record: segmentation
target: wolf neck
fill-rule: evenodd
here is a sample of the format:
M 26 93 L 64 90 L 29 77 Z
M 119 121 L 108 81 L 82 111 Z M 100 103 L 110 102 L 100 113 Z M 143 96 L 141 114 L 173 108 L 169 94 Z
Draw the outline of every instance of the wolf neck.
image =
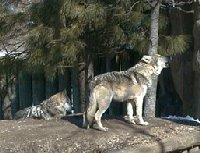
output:
M 151 79 L 153 72 L 154 74 L 154 67 L 151 65 L 141 62 L 141 63 L 136 64 L 135 66 L 130 68 L 131 69 L 128 69 L 129 72 L 134 73 L 136 79 L 138 84 L 142 83 L 148 85 L 146 86 L 150 86 L 152 83 L 150 77 Z M 145 70 L 144 68 L 145 66 Z
M 132 71 L 140 74 L 146 77 L 150 77 L 154 72 L 154 66 L 152 66 L 152 65 L 141 62 L 135 65 L 135 66 L 128 69 L 128 71 Z

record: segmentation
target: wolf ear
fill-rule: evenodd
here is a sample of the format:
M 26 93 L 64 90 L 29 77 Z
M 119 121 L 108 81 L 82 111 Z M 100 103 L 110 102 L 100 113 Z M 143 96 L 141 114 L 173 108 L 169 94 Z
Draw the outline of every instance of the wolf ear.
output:
M 147 63 L 150 63 L 152 58 L 151 56 L 145 55 L 144 55 L 141 60 Z

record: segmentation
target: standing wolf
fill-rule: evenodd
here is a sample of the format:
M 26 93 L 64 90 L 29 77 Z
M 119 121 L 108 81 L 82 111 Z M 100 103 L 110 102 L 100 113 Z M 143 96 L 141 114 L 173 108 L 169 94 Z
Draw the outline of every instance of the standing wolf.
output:
M 142 115 L 143 99 L 147 91 L 147 89 L 152 83 L 152 79 L 153 75 L 159 75 L 164 67 L 166 67 L 168 62 L 167 58 L 157 54 L 153 56 L 143 56 L 139 63 L 125 71 L 116 72 L 116 71 L 103 74 L 97 76 L 92 79 L 89 86 L 90 90 L 89 102 L 87 110 L 83 117 L 84 118 L 83 125 L 85 128 L 89 128 L 93 123 L 94 118 L 97 124 L 97 128 L 102 131 L 106 131 L 109 129 L 102 126 L 101 119 L 102 115 L 109 107 L 112 100 L 113 99 L 120 102 L 129 101 L 127 105 L 127 109 L 128 119 L 130 122 L 134 123 L 133 117 L 133 113 L 132 102 L 134 101 L 136 105 L 136 116 L 139 120 L 139 124 L 144 125 L 148 125 L 148 122 L 143 121 Z
M 67 95 L 67 91 L 65 90 L 62 92 L 60 92 L 52 96 L 48 99 L 44 100 L 43 102 L 38 105 L 29 107 L 19 111 L 15 114 L 14 119 L 18 119 L 23 118 L 23 119 L 28 118 L 32 118 L 48 120 L 55 118 L 65 117 L 66 113 L 71 111 L 71 102 Z

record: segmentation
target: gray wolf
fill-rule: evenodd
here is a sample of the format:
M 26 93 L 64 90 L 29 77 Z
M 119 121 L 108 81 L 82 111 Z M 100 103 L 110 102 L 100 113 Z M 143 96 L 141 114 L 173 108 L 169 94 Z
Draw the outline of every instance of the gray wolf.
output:
M 115 71 L 102 74 L 96 76 L 90 81 L 89 86 L 89 103 L 87 107 L 86 111 L 83 115 L 83 125 L 86 129 L 93 125 L 94 119 L 97 124 L 97 129 L 107 132 L 108 128 L 102 126 L 101 119 L 102 115 L 109 107 L 112 100 L 113 99 L 117 101 L 122 102 L 128 101 L 127 105 L 127 109 L 128 119 L 130 122 L 134 123 L 133 110 L 132 102 L 135 102 L 136 108 L 136 116 L 139 121 L 138 125 L 139 124 L 144 125 L 148 125 L 148 122 L 144 122 L 142 115 L 143 99 L 147 91 L 147 89 L 152 83 L 152 79 L 153 75 L 159 75 L 163 68 L 167 66 L 168 60 L 167 58 L 157 54 L 151 56 L 146 55 L 142 57 L 140 61 L 134 66 L 130 68 L 126 71 Z
M 71 102 L 67 95 L 67 91 L 65 90 L 63 91 L 58 93 L 52 96 L 48 99 L 44 100 L 43 102 L 38 105 L 29 107 L 19 111 L 15 113 L 14 119 L 21 119 L 32 118 L 39 119 L 50 120 L 54 118 L 60 118 L 65 116 L 67 112 L 70 112 L 72 108 L 71 106 Z

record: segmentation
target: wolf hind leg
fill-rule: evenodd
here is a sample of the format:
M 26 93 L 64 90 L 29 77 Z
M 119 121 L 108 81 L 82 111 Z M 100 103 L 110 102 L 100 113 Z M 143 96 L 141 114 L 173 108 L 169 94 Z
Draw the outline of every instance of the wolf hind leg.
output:
M 108 99 L 110 100 L 101 103 L 101 105 L 99 105 L 99 109 L 95 114 L 95 120 L 97 124 L 97 129 L 99 129 L 101 131 L 108 131 L 108 128 L 107 127 L 103 127 L 103 126 L 101 122 L 102 114 L 106 112 L 106 111 L 109 107 L 111 102 L 111 99 Z
M 91 95 L 90 98 L 90 102 L 88 107 L 86 111 L 83 115 L 83 127 L 87 129 L 93 126 L 93 122 L 97 108 L 97 103 L 95 98 L 94 95 Z
M 86 117 L 87 115 L 86 126 L 84 127 L 89 128 L 93 126 L 93 122 L 94 118 L 95 114 L 94 116 L 95 112 L 94 113 L 94 114 L 92 112 L 92 114 L 89 112 L 87 112 Z M 96 112 L 96 109 L 95 110 Z
M 93 126 L 93 118 L 95 118 L 86 114 L 88 113 L 84 112 L 83 115 L 83 122 L 82 127 L 86 129 L 88 129 Z
M 108 131 L 108 128 L 107 127 L 103 127 L 102 122 L 101 124 L 101 119 L 103 112 L 102 113 L 99 109 L 95 115 L 95 120 L 97 124 L 97 129 L 99 129 L 101 131 Z

